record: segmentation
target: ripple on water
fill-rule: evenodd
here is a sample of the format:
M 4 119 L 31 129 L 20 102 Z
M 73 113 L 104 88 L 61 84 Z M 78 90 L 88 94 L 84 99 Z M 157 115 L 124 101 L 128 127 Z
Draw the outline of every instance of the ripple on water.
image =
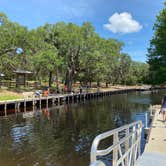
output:
M 89 164 L 91 143 L 95 136 L 105 131 L 107 131 L 136 120 L 140 120 L 145 121 L 144 112 L 148 110 L 149 104 L 154 103 L 156 104 L 161 102 L 161 98 L 165 92 L 159 94 L 143 93 L 145 94 L 137 93 L 130 93 L 122 95 L 113 95 L 110 97 L 101 98 L 98 100 L 93 100 L 87 101 L 83 104 L 76 104 L 66 105 L 59 108 L 55 107 L 49 108 L 51 111 L 46 110 L 38 111 L 32 113 L 24 114 L 20 113 L 15 115 L 11 115 L 6 118 L 0 118 L 0 166 L 67 166 L 86 166 Z M 106 157 L 110 160 L 112 158 Z M 38 116 L 33 116 L 35 114 Z

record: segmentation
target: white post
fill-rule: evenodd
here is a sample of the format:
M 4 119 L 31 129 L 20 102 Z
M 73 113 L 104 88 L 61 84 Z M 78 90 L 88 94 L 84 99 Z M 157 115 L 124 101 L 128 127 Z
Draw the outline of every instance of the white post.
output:
M 145 127 L 147 130 L 148 126 L 148 122 L 147 111 L 145 114 Z
M 118 147 L 114 148 L 113 153 L 113 164 L 111 165 L 116 166 L 117 166 L 118 156 L 118 148 L 116 148 Z M 113 137 L 113 145 L 115 145 L 118 141 L 118 132 L 114 134 Z

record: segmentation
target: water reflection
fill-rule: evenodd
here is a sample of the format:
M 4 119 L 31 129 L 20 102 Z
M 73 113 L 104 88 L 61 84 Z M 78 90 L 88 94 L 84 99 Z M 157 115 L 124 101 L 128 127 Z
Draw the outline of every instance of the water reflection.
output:
M 87 101 L 79 104 L 72 104 L 50 108 L 46 108 L 42 109 L 34 108 L 32 112 L 19 113 L 11 115 L 6 118 L 2 117 L 0 119 L 0 166 L 51 166 L 87 166 L 89 163 L 89 156 L 91 144 L 95 136 L 105 131 L 118 127 L 122 125 L 136 120 L 140 120 L 144 121 L 144 113 L 148 108 L 150 103 L 159 103 L 164 93 L 163 91 L 156 94 L 148 93 L 132 93 L 121 95 L 114 95 L 110 97 L 103 98 L 99 98 L 96 100 Z M 141 144 L 145 144 L 143 140 Z

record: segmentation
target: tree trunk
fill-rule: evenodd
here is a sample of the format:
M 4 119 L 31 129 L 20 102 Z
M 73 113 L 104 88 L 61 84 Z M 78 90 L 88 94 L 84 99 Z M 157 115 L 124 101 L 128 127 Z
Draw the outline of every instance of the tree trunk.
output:
M 100 87 L 100 81 L 98 79 L 97 83 L 97 87 Z
M 90 85 L 90 89 L 92 86 L 92 81 L 90 81 L 89 83 Z
M 53 86 L 52 85 L 52 71 L 50 71 L 49 74 L 49 87 Z
M 39 75 L 39 74 L 38 70 L 35 74 L 35 87 L 36 89 L 40 80 Z
M 59 87 L 59 72 L 57 67 L 56 74 L 56 86 Z
M 69 66 L 66 73 L 66 78 L 65 85 L 67 85 L 67 91 L 70 92 L 72 91 L 73 75 L 74 72 Z
M 108 88 L 108 82 L 106 82 L 106 88 Z

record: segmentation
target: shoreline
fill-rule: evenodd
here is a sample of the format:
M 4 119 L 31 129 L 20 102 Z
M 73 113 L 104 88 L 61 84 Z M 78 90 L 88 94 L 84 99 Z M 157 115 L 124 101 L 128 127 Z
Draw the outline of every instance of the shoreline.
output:
M 30 91 L 22 90 L 20 91 L 22 92 L 18 92 L 15 90 L 9 90 L 1 88 L 0 89 L 0 102 L 2 102 L 12 100 L 24 99 L 27 98 L 25 94 L 28 93 L 26 94 L 32 93 L 30 94 L 34 93 L 35 95 L 36 90 L 37 90 L 39 89 L 28 90 Z M 90 93 L 94 92 L 93 93 L 100 91 L 101 92 L 106 92 L 118 90 L 135 89 L 146 89 L 148 88 L 149 89 L 153 87 L 149 85 L 144 85 L 140 86 L 136 85 L 132 86 L 118 85 L 114 85 L 116 86 L 103 87 L 105 86 L 99 87 L 101 88 L 93 87 L 88 89 L 89 94 Z M 73 90 L 75 93 L 79 93 L 79 85 L 78 87 L 74 87 Z M 50 95 L 61 95 L 68 94 L 68 93 L 53 93 Z M 87 90 L 84 86 L 83 89 L 83 93 L 87 93 Z
M 65 103 L 72 103 L 80 101 L 91 100 L 89 99 L 95 98 L 120 94 L 137 91 L 139 92 L 144 91 L 154 90 L 161 89 L 161 88 L 154 88 L 148 87 L 145 88 L 141 87 L 137 88 L 126 88 L 107 91 L 103 91 L 84 93 L 75 93 L 61 94 L 53 95 L 46 97 L 41 97 L 25 98 L 12 100 L 0 101 L 0 111 L 6 112 L 5 113 L 5 115 L 7 115 L 7 111 L 10 109 L 8 108 L 18 110 L 19 113 L 20 108 L 24 108 L 25 109 L 28 107 L 32 107 L 37 106 L 38 108 L 42 108 L 43 106 L 48 107 L 51 103 L 53 106 L 57 106 L 62 105 Z M 165 89 L 166 88 L 162 88 L 163 89 Z
M 83 87 L 82 94 L 90 93 L 107 92 L 109 92 L 129 90 L 133 90 L 133 89 L 137 91 L 138 90 L 142 91 L 151 90 L 155 90 L 166 89 L 166 86 L 154 86 L 154 87 L 150 85 L 138 86 L 139 85 L 131 86 L 118 85 L 114 86 L 111 86 L 107 88 L 106 87 L 94 88 L 90 88 L 87 92 L 87 89 Z M 35 92 L 36 90 L 22 92 L 22 93 L 14 91 L 5 90 L 1 89 L 0 96 L 0 104 L 3 102 L 14 101 L 24 100 L 27 99 L 36 98 L 35 96 Z M 73 92 L 69 93 L 50 93 L 50 96 L 56 96 L 69 95 L 80 94 L 79 88 L 74 88 L 74 94 Z M 13 98 L 11 99 L 6 99 L 9 95 L 9 98 Z M 1 99 L 1 98 L 5 97 L 4 98 L 2 101 Z M 43 95 L 41 98 L 44 97 Z M 27 96 L 26 94 L 27 92 Z

